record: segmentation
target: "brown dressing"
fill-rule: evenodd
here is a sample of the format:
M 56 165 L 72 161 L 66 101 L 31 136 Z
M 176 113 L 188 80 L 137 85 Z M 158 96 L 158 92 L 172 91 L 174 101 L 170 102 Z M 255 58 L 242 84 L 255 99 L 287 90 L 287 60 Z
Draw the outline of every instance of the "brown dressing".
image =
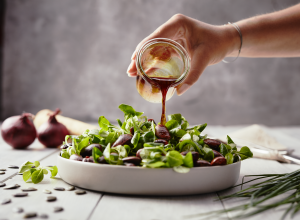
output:
M 161 124 L 164 125 L 166 124 L 166 108 L 165 103 L 166 105 L 166 99 L 167 93 L 170 87 L 177 79 L 175 78 L 166 78 L 155 77 L 151 78 L 157 86 L 158 87 L 160 88 L 162 95 L 162 111 L 161 120 Z

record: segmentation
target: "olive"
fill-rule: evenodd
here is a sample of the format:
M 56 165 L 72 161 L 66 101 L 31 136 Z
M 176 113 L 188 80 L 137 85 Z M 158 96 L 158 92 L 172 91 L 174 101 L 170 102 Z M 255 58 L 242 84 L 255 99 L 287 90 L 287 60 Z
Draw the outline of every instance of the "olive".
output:
M 143 149 L 144 148 L 142 148 L 138 150 L 136 154 L 136 157 L 140 158 L 141 159 L 142 159 L 140 155 L 140 154 Z
M 131 163 L 124 163 L 125 166 L 135 166 L 135 164 Z
M 134 134 L 134 127 L 131 127 L 130 130 L 130 132 L 133 136 Z
M 167 128 L 163 125 L 159 124 L 157 126 L 156 124 L 155 130 L 155 134 L 157 137 L 161 139 L 170 140 L 171 137 L 169 132 Z
M 74 155 L 71 155 L 69 159 L 72 160 L 78 161 L 82 161 L 83 160 L 82 156 L 76 154 L 72 154 Z
M 223 157 L 223 155 L 217 151 L 215 150 L 213 150 L 214 156 L 214 158 L 219 157 Z
M 81 161 L 83 162 L 87 162 L 94 163 L 94 161 L 92 157 L 86 157 Z
M 133 163 L 135 165 L 140 165 L 141 161 L 142 160 L 138 157 L 132 156 L 128 157 L 122 159 L 124 164 L 127 163 Z
M 211 162 L 212 167 L 213 166 L 226 165 L 227 163 L 227 161 L 225 157 L 218 157 L 214 158 Z
M 92 156 L 92 151 L 94 147 L 97 147 L 101 152 L 103 151 L 103 147 L 99 144 L 92 144 L 82 149 L 80 154 L 81 154 L 82 157 L 91 156 Z
M 120 145 L 124 145 L 128 144 L 126 145 L 131 145 L 131 140 L 133 136 L 130 134 L 122 134 L 124 135 L 120 135 L 118 139 L 116 140 L 112 146 L 113 147 Z
M 219 147 L 221 143 L 220 141 L 213 139 L 205 139 L 204 142 L 206 144 L 211 148 L 215 150 L 219 150 Z
M 98 158 L 98 163 L 102 164 L 106 164 L 107 163 L 104 157 L 105 156 L 102 156 Z
M 194 151 L 190 151 L 191 153 L 193 158 L 193 164 L 197 164 L 196 163 L 199 158 L 199 153 Z M 182 155 L 186 156 L 186 155 L 189 151 L 183 151 L 185 152 L 181 152 Z
M 165 145 L 169 144 L 168 143 L 168 141 L 163 139 L 157 139 L 153 142 L 157 143 L 161 143 Z
M 148 122 L 152 122 L 152 120 L 155 125 L 156 125 L 156 121 L 155 123 L 154 119 L 148 119 Z
M 211 165 L 208 161 L 202 160 L 197 160 L 195 164 L 193 165 L 196 167 L 202 167 L 207 166 L 211 166 Z

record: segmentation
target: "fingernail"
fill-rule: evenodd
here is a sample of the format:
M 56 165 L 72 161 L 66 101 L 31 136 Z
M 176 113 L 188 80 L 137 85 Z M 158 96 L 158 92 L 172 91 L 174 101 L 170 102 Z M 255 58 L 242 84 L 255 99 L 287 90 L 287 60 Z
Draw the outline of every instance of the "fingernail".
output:
M 180 96 L 186 92 L 190 87 L 190 85 L 186 84 L 182 84 L 177 90 L 177 95 Z
M 132 69 L 133 66 L 135 62 L 132 60 L 127 70 L 127 73 L 129 73 L 129 70 Z

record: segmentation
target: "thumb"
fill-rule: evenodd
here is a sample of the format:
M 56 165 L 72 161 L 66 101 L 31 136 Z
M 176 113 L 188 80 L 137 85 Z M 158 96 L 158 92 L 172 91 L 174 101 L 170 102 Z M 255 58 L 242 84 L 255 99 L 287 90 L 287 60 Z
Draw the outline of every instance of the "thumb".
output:
M 186 92 L 194 83 L 196 83 L 204 70 L 208 65 L 208 57 L 204 51 L 205 50 L 199 50 L 199 49 L 195 51 L 195 54 L 193 54 L 191 62 L 191 67 L 187 77 L 177 88 L 177 95 L 180 96 Z

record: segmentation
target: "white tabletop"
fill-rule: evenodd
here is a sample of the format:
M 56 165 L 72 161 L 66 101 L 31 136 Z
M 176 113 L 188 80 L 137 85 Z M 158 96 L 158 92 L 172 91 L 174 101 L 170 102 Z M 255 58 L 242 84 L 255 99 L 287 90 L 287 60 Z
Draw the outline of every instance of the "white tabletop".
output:
M 56 191 L 52 189 L 57 186 L 66 187 L 70 186 L 58 177 L 51 179 L 48 174 L 40 184 L 26 183 L 24 182 L 21 175 L 16 175 L 18 170 L 6 168 L 9 165 L 16 165 L 20 166 L 24 161 L 40 161 L 43 166 L 52 165 L 56 165 L 56 158 L 59 152 L 59 149 L 45 149 L 37 140 L 26 150 L 14 150 L 0 139 L 0 168 L 4 168 L 7 170 L 5 174 L 0 176 L 0 182 L 4 182 L 8 185 L 13 184 L 18 184 L 22 187 L 12 190 L 5 190 L 0 187 L 0 200 L 7 198 L 11 198 L 11 203 L 0 206 L 0 219 L 23 219 L 24 213 L 31 212 L 35 212 L 39 215 L 44 213 L 48 215 L 48 219 L 91 220 L 101 219 L 102 220 L 144 220 L 185 219 L 186 216 L 214 210 L 219 210 L 240 204 L 245 200 L 233 199 L 221 200 L 216 200 L 219 196 L 226 195 L 241 189 L 236 188 L 219 192 L 207 194 L 190 196 L 164 197 L 153 197 L 120 195 L 97 192 L 87 190 L 87 193 L 83 195 L 77 195 L 72 191 Z M 239 184 L 244 175 L 254 174 L 277 173 L 281 173 L 290 172 L 299 169 L 300 165 L 290 164 L 285 164 L 274 161 L 253 158 L 243 161 L 240 175 Z M 296 153 L 300 151 L 300 127 L 286 127 L 282 128 L 267 128 L 270 133 L 280 142 L 294 148 Z M 212 136 L 219 136 L 230 132 L 240 128 L 242 126 L 209 126 L 205 131 Z M 264 212 L 249 219 L 279 219 L 285 210 L 285 208 Z M 39 189 L 37 191 L 29 192 L 27 197 L 16 198 L 11 195 L 17 192 L 21 192 L 21 188 L 27 188 L 32 187 Z M 45 200 L 48 195 L 43 193 L 44 188 L 52 191 L 52 195 L 57 197 L 57 201 L 49 202 Z M 25 211 L 19 214 L 12 212 L 14 207 L 22 207 Z M 52 209 L 57 206 L 61 206 L 65 210 L 55 213 Z M 299 213 L 294 219 L 300 218 Z M 229 219 L 232 213 L 228 213 Z

